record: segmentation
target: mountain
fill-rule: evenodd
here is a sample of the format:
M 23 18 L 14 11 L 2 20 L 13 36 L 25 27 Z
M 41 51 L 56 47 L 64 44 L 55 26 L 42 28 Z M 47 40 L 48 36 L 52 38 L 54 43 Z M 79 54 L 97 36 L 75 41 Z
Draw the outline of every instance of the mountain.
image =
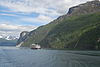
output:
M 0 46 L 16 46 L 16 44 L 17 40 L 6 40 L 1 38 L 0 41 Z
M 99 0 L 95 0 L 93 1 L 88 1 L 87 3 L 78 5 L 79 6 L 75 6 L 69 9 L 68 15 L 73 15 L 71 16 L 76 15 L 82 15 L 86 14 L 90 13 L 88 14 L 98 12 L 100 11 L 100 4 Z
M 0 35 L 0 46 L 15 46 L 18 39 L 18 37 L 14 36 L 12 36 Z
M 17 42 L 16 44 L 18 45 L 18 43 L 20 47 L 21 46 L 20 43 L 24 43 L 22 42 L 26 40 L 29 33 L 28 31 L 23 31 L 20 35 L 20 37 Z
M 20 37 L 8 35 L 0 35 L 0 39 L 11 40 L 15 40 L 19 38 Z
M 85 49 L 83 50 L 89 49 L 91 50 L 100 49 L 100 1 L 96 0 L 94 1 L 90 1 L 86 3 L 78 5 L 78 6 L 71 7 L 66 15 L 61 16 L 57 18 L 57 19 L 46 25 L 38 27 L 38 28 L 30 32 L 22 37 L 19 38 L 19 40 L 24 39 L 17 44 L 17 45 L 21 44 L 21 46 L 24 46 L 29 47 L 29 45 L 33 43 L 37 43 L 41 45 L 42 47 L 47 48 L 59 48 L 63 49 L 61 48 L 72 49 Z

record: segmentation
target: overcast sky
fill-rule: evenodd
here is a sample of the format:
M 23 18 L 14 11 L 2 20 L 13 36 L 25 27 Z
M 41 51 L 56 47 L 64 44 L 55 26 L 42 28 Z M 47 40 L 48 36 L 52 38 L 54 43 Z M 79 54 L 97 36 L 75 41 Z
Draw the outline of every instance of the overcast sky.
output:
M 67 13 L 68 9 L 73 6 L 77 5 L 81 3 L 85 3 L 87 1 L 92 1 L 90 0 L 0 0 L 0 36 L 1 34 L 14 35 L 20 35 L 18 34 L 22 31 L 30 31 L 38 27 L 39 26 L 46 24 L 55 19 L 59 16 L 60 16 Z

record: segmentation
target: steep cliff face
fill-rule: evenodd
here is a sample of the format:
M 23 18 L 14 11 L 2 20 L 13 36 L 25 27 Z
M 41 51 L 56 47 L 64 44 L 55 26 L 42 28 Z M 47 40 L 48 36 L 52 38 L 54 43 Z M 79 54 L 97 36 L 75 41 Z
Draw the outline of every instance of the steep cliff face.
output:
M 20 37 L 17 42 L 17 46 L 21 44 L 20 43 L 24 42 L 27 38 L 29 33 L 30 32 L 24 31 L 22 33 L 21 31 Z
M 21 37 L 19 40 L 19 43 L 24 42 L 20 45 L 23 46 L 27 46 L 27 48 L 30 44 L 34 43 L 37 43 L 41 45 L 42 47 L 57 48 L 70 48 L 74 49 L 72 48 L 83 49 L 99 49 L 100 46 L 98 45 L 97 40 L 100 36 L 99 37 L 100 32 L 98 32 L 100 28 L 100 2 L 98 1 L 91 1 L 77 6 L 75 6 L 69 9 L 69 12 L 65 15 L 59 17 L 55 20 L 48 24 L 43 26 L 41 26 L 35 30 L 31 31 L 28 35 L 25 35 L 25 37 Z M 93 35 L 92 40 L 90 39 L 90 40 L 86 38 L 84 38 L 89 36 L 89 39 L 91 36 L 92 35 Z M 92 30 L 95 31 L 97 31 L 97 33 L 93 33 Z M 98 33 L 98 37 L 97 35 Z
M 81 15 L 93 13 L 98 12 L 100 11 L 100 4 L 99 0 L 93 0 L 95 1 L 90 1 L 84 4 L 81 4 L 77 6 L 75 6 L 69 9 L 68 15 Z

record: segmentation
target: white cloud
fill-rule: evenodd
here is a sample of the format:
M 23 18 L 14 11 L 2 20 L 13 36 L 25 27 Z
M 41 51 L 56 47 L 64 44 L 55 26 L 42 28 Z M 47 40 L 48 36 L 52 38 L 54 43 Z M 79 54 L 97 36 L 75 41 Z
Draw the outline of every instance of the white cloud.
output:
M 46 24 L 53 20 L 54 19 L 56 18 L 52 18 L 50 17 L 55 17 L 56 15 L 56 17 L 67 13 L 68 9 L 69 8 L 73 6 L 77 5 L 81 3 L 83 3 L 87 1 L 91 1 L 89 0 L 0 0 L 0 6 L 2 6 L 10 9 L 6 12 L 13 12 L 16 14 L 0 14 L 0 15 L 11 16 L 15 16 L 17 15 L 16 12 L 23 14 L 25 14 L 38 13 L 39 15 L 39 16 L 34 18 L 30 17 L 24 17 L 20 15 L 17 16 L 18 17 L 23 21 L 31 22 L 36 23 L 42 22 L 40 23 Z M 5 10 L 1 10 L 4 11 L 5 13 Z
M 49 16 L 53 15 L 52 16 L 58 15 L 57 16 L 64 14 L 68 11 L 68 8 L 74 5 L 76 5 L 87 1 L 91 1 L 89 0 L 0 0 L 0 5 L 5 7 L 10 8 L 11 11 L 18 12 L 32 13 L 33 12 L 41 14 L 51 15 Z
M 25 17 L 21 18 L 21 21 L 28 22 L 36 23 L 40 23 L 44 24 L 48 23 L 54 19 L 55 18 L 48 17 L 50 16 L 39 15 L 39 16 L 34 18 L 30 17 Z
M 90 0 L 0 0 L 0 6 L 2 6 L 8 8 L 8 9 L 7 11 L 5 10 L 1 10 L 0 9 L 1 13 L 0 15 L 9 16 L 14 16 L 18 15 L 16 13 L 25 14 L 37 13 L 39 16 L 34 18 L 30 17 L 27 17 L 19 15 L 18 14 L 19 19 L 17 20 L 21 21 L 25 21 L 29 22 L 38 23 L 46 24 L 54 19 L 55 18 L 51 18 L 53 17 L 57 16 L 56 17 L 67 13 L 68 9 L 73 6 L 77 5 L 81 3 L 83 3 L 87 1 L 92 1 Z M 4 24 L 3 22 L 0 22 L 1 23 L 3 24 L 0 24 L 0 34 L 5 33 L 6 33 L 10 35 L 14 35 L 12 34 L 17 35 L 22 31 L 29 31 L 36 28 L 36 26 L 28 26 L 18 25 L 6 24 L 9 23 L 14 23 L 12 22 L 8 22 Z M 5 12 L 14 12 L 16 14 L 8 14 Z M 3 12 L 5 13 L 2 13 Z
M 48 8 L 44 7 L 48 5 L 44 5 L 46 4 L 44 2 L 42 6 L 41 7 L 41 2 L 38 3 L 39 0 L 35 1 L 37 0 L 33 1 L 35 0 L 25 0 L 19 1 L 7 0 L 3 0 L 5 1 L 1 1 L 0 4 L 2 6 L 6 6 L 4 7 L 11 8 L 9 9 L 15 12 L 23 12 L 30 13 L 35 12 L 41 14 L 47 14 L 51 13 L 49 14 L 55 15 L 53 14 L 58 15 L 58 13 L 57 13 L 53 10 L 49 10 Z M 50 13 L 48 13 L 48 12 L 49 12 Z
M 0 15 L 7 16 L 16 16 L 18 15 L 12 14 L 1 13 Z
M 17 36 L 15 35 L 20 36 L 17 34 L 19 34 L 23 31 L 29 31 L 33 30 L 37 28 L 36 26 L 28 26 L 18 25 L 6 24 L 0 24 L 0 35 L 3 34 L 9 35 L 13 35 Z

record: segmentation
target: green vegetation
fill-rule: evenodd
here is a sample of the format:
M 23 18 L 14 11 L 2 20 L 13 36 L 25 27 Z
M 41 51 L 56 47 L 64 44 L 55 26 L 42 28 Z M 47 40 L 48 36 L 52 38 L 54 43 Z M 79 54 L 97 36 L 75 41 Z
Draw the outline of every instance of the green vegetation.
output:
M 55 20 L 48 24 L 40 27 L 35 30 L 32 31 L 27 35 L 19 39 L 24 40 L 20 42 L 25 42 L 21 45 L 24 46 L 29 47 L 29 45 L 33 44 L 31 43 L 36 43 L 41 45 L 43 48 L 47 48 L 62 49 L 71 49 L 75 50 L 73 49 L 82 50 L 100 50 L 100 2 L 98 1 L 89 1 L 89 2 L 82 4 L 81 4 L 77 6 L 71 7 L 66 15 L 61 16 Z
M 71 17 L 67 19 L 62 21 L 63 22 L 56 26 L 55 27 L 52 31 L 51 30 L 45 39 L 40 42 L 40 45 L 41 43 L 44 47 L 44 44 L 48 45 L 53 48 L 69 48 L 82 49 L 100 49 L 99 44 L 100 46 L 100 43 L 97 43 L 97 40 L 100 36 L 100 30 L 99 32 L 100 28 L 100 13 L 93 13 L 95 14 L 84 15 Z M 96 45 L 98 45 L 97 48 L 96 47 Z
M 38 43 L 42 41 L 53 28 L 60 23 L 60 21 L 54 21 L 46 25 L 42 26 L 41 26 L 35 30 L 31 31 L 30 33 L 27 37 L 28 39 L 24 42 L 25 43 L 21 45 L 23 46 L 27 46 L 27 48 L 30 44 L 34 43 Z M 59 18 L 57 19 L 59 20 Z
M 89 14 L 77 16 L 70 16 L 66 18 L 59 18 L 57 19 L 61 21 L 54 21 L 54 22 L 44 26 L 42 26 L 35 30 L 30 33 L 29 39 L 24 42 L 23 46 L 28 46 L 33 43 L 37 43 L 41 45 L 42 47 L 57 48 L 61 48 L 61 49 L 63 48 L 74 49 L 72 48 L 77 49 L 100 49 L 100 43 L 98 42 L 97 41 L 98 38 L 100 38 L 100 12 L 97 13 Z M 60 20 L 61 19 L 63 20 Z

